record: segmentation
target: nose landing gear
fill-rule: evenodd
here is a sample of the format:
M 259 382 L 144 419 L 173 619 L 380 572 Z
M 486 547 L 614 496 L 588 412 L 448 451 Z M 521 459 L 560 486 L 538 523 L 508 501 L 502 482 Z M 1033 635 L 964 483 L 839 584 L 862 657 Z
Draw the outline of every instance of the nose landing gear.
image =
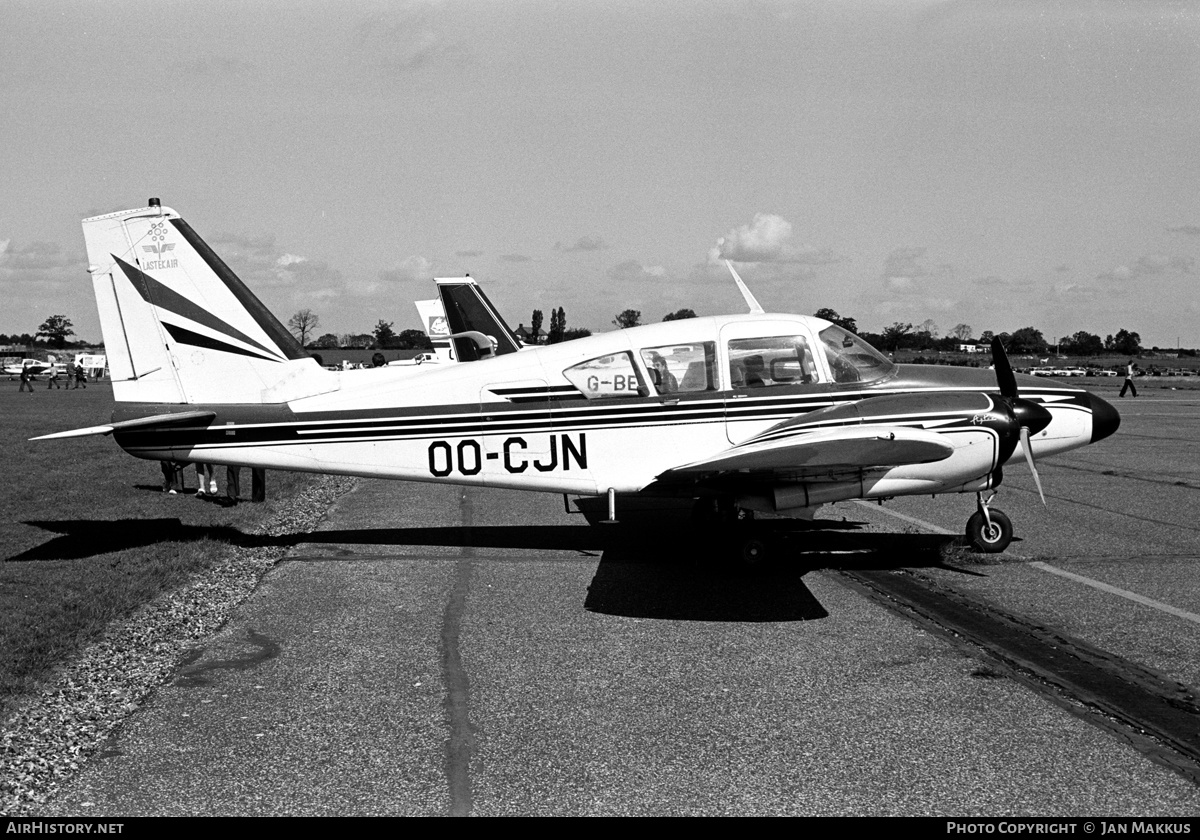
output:
M 978 510 L 969 519 L 966 526 L 966 535 L 968 542 L 978 550 L 985 553 L 1001 553 L 1008 547 L 1013 537 L 1012 523 L 1008 516 L 998 509 L 994 510 L 990 509 L 990 504 L 995 496 L 995 492 L 985 500 L 982 493 L 977 494 Z

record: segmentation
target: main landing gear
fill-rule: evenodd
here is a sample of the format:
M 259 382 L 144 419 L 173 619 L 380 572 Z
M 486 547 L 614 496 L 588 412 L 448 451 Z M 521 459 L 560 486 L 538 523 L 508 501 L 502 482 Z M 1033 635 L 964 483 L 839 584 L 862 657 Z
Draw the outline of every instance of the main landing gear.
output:
M 770 558 L 778 553 L 778 541 L 771 532 L 757 527 L 754 521 L 754 511 L 737 507 L 729 497 L 698 498 L 693 510 L 694 520 L 703 527 L 713 528 L 715 540 L 708 545 L 715 545 L 732 566 L 747 571 L 752 571 L 762 568 Z
M 998 509 L 992 510 L 989 505 L 995 496 L 994 492 L 985 500 L 982 493 L 977 493 L 978 509 L 969 519 L 966 526 L 966 535 L 968 542 L 978 550 L 985 553 L 1002 553 L 1009 545 L 1013 537 L 1012 523 L 1008 516 Z

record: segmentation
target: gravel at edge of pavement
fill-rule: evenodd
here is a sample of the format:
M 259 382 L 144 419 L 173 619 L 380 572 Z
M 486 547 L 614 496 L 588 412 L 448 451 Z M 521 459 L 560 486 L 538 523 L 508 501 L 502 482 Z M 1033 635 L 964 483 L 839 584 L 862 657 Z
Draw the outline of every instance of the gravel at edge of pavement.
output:
M 222 561 L 172 592 L 166 593 L 111 629 L 53 677 L 41 693 L 12 716 L 0 734 L 0 816 L 36 816 L 69 774 L 78 769 L 120 723 L 133 712 L 171 675 L 185 652 L 218 630 L 286 552 L 286 547 L 231 548 Z M 356 478 L 321 475 L 256 533 L 274 536 L 312 531 L 334 502 L 357 484 Z

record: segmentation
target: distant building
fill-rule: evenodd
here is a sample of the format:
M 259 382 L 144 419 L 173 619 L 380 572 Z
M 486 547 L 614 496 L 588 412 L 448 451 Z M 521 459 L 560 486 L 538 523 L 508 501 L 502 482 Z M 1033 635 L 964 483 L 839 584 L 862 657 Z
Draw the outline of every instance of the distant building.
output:
M 536 338 L 530 329 L 526 328 L 523 324 L 519 324 L 514 332 L 523 344 L 527 345 L 532 344 L 546 344 L 548 340 L 548 333 L 544 330 L 539 329 Z
M 978 353 L 983 352 L 986 348 L 985 346 L 977 343 L 962 343 L 957 345 L 958 352 L 973 353 Z

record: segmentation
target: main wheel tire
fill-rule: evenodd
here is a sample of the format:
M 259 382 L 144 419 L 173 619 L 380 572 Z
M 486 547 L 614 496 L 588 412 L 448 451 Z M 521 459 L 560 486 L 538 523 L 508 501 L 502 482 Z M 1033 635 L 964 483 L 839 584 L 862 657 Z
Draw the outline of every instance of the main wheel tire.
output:
M 990 510 L 989 515 L 991 522 L 990 528 L 981 512 L 977 512 L 969 518 L 966 528 L 966 535 L 969 542 L 978 550 L 985 553 L 999 553 L 1004 551 L 1010 543 L 1013 537 L 1013 530 L 1011 520 L 1000 510 Z
M 760 537 L 748 537 L 741 540 L 738 546 L 738 557 L 743 568 L 750 569 L 760 568 L 769 556 L 770 552 L 768 543 Z

